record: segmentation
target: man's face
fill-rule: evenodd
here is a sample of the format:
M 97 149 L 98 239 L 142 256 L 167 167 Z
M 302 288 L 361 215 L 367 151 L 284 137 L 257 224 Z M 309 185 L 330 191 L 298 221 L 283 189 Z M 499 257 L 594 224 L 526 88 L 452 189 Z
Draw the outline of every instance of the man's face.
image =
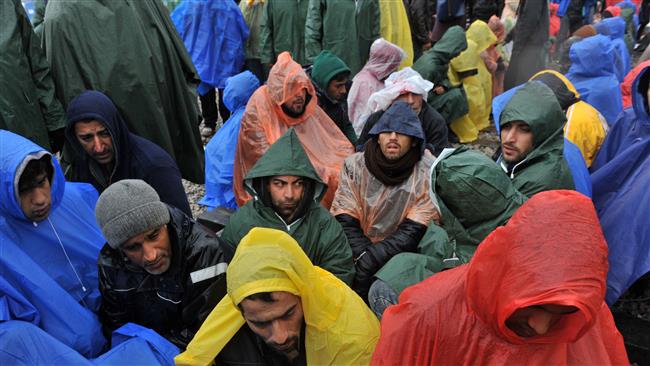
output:
M 579 311 L 576 307 L 563 305 L 545 304 L 526 307 L 516 310 L 506 321 L 506 326 L 521 337 L 527 338 L 537 336 L 544 335 L 550 331 L 561 319 L 563 316 Z
M 27 219 L 36 222 L 44 221 L 49 215 L 51 207 L 51 188 L 50 181 L 46 172 L 44 172 L 35 178 L 35 184 L 29 186 L 24 189 L 19 188 L 19 196 L 21 208 Z
M 348 79 L 346 76 L 343 81 L 339 81 L 332 79 L 329 83 L 327 89 L 327 93 L 330 98 L 337 101 L 341 101 L 345 99 L 347 92 L 347 87 Z
M 284 107 L 296 114 L 300 114 L 304 112 L 306 99 L 307 91 L 306 89 L 302 89 L 299 93 L 288 100 L 283 104 Z
M 274 176 L 269 179 L 268 187 L 271 197 L 272 204 L 280 216 L 287 221 L 290 221 L 298 206 L 304 194 L 304 178 L 297 176 Z
M 112 138 L 109 131 L 101 122 L 94 120 L 86 122 L 77 122 L 74 127 L 77 139 L 87 154 L 93 158 L 98 163 L 102 165 L 112 163 L 114 159 L 114 150 Z
M 120 249 L 133 264 L 142 268 L 149 273 L 153 275 L 159 275 L 165 272 L 169 269 L 171 262 L 171 245 L 168 233 L 168 229 L 166 225 L 148 230 L 129 239 L 120 246 Z
M 408 93 L 402 94 L 394 101 L 402 101 L 407 103 L 412 109 L 415 113 L 417 115 L 421 112 L 423 103 L 423 98 L 421 95 L 412 93 L 410 92 L 406 92 Z
M 517 163 L 525 159 L 528 154 L 533 150 L 534 143 L 533 134 L 528 124 L 522 121 L 513 121 L 502 126 L 500 135 L 503 160 L 508 163 Z
M 397 160 L 404 156 L 414 145 L 412 136 L 400 134 L 396 132 L 384 132 L 379 134 L 378 141 L 381 150 L 384 156 L 389 160 Z
M 301 346 L 301 330 L 304 318 L 300 297 L 287 292 L 280 291 L 271 293 L 274 302 L 266 302 L 262 300 L 255 300 L 245 299 L 240 304 L 242 310 L 242 314 L 251 330 L 264 340 L 267 345 L 278 353 L 285 355 L 290 361 L 294 360 L 299 354 Z

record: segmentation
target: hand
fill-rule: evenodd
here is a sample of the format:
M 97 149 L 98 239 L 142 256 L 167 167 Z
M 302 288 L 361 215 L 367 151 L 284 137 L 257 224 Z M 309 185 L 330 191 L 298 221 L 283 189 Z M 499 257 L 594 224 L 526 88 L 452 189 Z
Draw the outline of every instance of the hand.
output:
M 429 50 L 432 46 L 432 42 L 428 42 L 422 45 L 422 50 L 423 52 Z
M 445 89 L 444 86 L 440 85 L 437 86 L 433 88 L 434 92 L 438 95 L 442 95 L 441 94 L 445 93 Z

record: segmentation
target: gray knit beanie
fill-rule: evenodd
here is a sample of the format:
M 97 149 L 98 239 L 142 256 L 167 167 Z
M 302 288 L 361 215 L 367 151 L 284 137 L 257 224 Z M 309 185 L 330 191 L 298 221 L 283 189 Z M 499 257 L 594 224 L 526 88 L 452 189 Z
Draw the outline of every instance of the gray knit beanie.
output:
M 161 201 L 157 193 L 152 187 L 142 180 L 129 179 L 116 182 L 103 191 L 97 202 L 95 210 L 96 219 L 109 245 L 114 249 L 118 249 L 120 245 L 132 237 L 170 222 L 170 215 L 167 206 Z

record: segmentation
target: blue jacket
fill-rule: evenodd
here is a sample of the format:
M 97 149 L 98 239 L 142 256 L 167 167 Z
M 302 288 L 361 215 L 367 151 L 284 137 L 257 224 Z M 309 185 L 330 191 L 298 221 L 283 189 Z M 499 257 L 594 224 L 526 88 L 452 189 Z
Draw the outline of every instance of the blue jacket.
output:
M 226 82 L 224 93 L 224 104 L 232 113 L 230 117 L 217 132 L 206 146 L 205 161 L 205 174 L 206 178 L 205 189 L 206 194 L 199 203 L 212 208 L 221 207 L 237 209 L 233 188 L 233 170 L 240 125 L 249 98 L 260 85 L 259 80 L 249 71 L 245 71 L 239 74 L 229 78 Z
M 101 324 L 94 313 L 99 307 L 100 297 L 98 286 L 97 259 L 101 248 L 105 241 L 95 221 L 94 208 L 98 195 L 91 185 L 80 183 L 66 183 L 57 161 L 53 157 L 54 172 L 51 184 L 51 210 L 48 219 L 38 223 L 28 221 L 21 208 L 16 189 L 17 171 L 27 156 L 47 152 L 27 139 L 0 129 L 0 228 L 1 236 L 0 275 L 5 281 L 4 286 L 0 286 L 0 297 L 7 296 L 30 308 L 28 312 L 6 311 L 6 318 L 34 322 L 52 336 L 85 356 L 97 355 L 106 344 L 101 332 Z M 6 304 L 0 301 L 0 313 Z M 22 300 L 14 295 L 20 293 Z
M 198 92 L 203 95 L 213 88 L 224 88 L 227 78 L 240 72 L 243 66 L 245 54 L 245 43 L 250 33 L 240 10 L 234 1 L 195 0 L 182 2 L 172 13 L 171 17 L 189 53 L 202 81 Z
M 639 84 L 643 77 L 650 77 L 650 66 L 643 69 L 637 76 L 632 85 L 632 106 L 624 110 L 610 129 L 607 136 L 591 166 L 592 173 L 597 171 L 612 160 L 622 152 L 634 144 L 647 138 L 650 137 L 650 116 L 647 109 L 647 93 L 639 92 Z
M 631 59 L 624 37 L 625 37 L 626 23 L 624 19 L 619 16 L 605 19 L 600 22 L 595 24 L 594 26 L 598 33 L 607 36 L 612 41 L 611 45 L 615 58 L 615 71 L 619 82 L 623 82 L 624 78 L 629 72 L 631 68 Z
M 89 90 L 82 93 L 71 101 L 67 110 L 68 122 L 65 132 L 67 143 L 75 153 L 69 177 L 71 181 L 91 183 L 100 193 L 111 184 L 123 179 L 142 179 L 155 189 L 162 201 L 181 210 L 191 217 L 192 212 L 182 184 L 181 175 L 176 163 L 166 151 L 154 143 L 130 132 L 124 120 L 111 100 L 101 92 Z M 113 143 L 115 158 L 115 165 L 108 181 L 103 178 L 102 170 L 98 165 L 82 148 L 75 135 L 74 126 L 78 121 L 96 120 L 102 123 L 110 132 Z
M 607 36 L 597 35 L 575 43 L 570 50 L 571 67 L 566 75 L 580 94 L 582 99 L 597 109 L 606 119 L 610 127 L 616 120 L 617 116 L 622 110 L 622 98 L 619 83 L 614 66 L 615 60 L 612 50 L 612 42 Z

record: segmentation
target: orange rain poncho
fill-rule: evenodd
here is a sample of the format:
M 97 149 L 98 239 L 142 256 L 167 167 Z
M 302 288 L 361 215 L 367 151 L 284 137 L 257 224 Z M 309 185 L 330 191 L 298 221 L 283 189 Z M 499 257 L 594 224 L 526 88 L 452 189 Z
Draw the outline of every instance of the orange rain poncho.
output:
M 574 191 L 546 191 L 533 196 L 515 213 L 506 226 L 497 228 L 479 246 L 470 263 L 435 275 L 424 281 L 405 290 L 400 297 L 399 304 L 388 308 L 382 319 L 380 340 L 373 356 L 373 365 L 564 365 L 573 364 L 596 365 L 629 365 L 622 337 L 616 328 L 610 311 L 604 301 L 607 269 L 607 246 L 591 199 Z M 556 304 L 576 307 L 579 311 L 564 315 L 546 334 L 527 338 L 520 337 L 506 326 L 505 322 L 515 310 L 539 304 Z
M 268 148 L 290 128 L 294 128 L 310 160 L 320 177 L 327 184 L 328 189 L 321 203 L 329 209 L 337 187 L 339 172 L 345 158 L 353 153 L 354 149 L 348 139 L 322 109 L 317 104 L 317 97 L 311 81 L 299 64 L 292 60 L 289 52 L 283 52 L 278 57 L 277 61 L 270 72 L 267 84 L 261 87 L 251 96 L 242 119 L 235 158 L 233 187 L 238 206 L 242 206 L 252 198 L 244 189 L 243 180 L 247 173 Z M 307 94 L 311 97 L 307 102 L 304 113 L 296 118 L 292 118 L 282 110 L 281 105 L 302 91 L 307 89 Z

